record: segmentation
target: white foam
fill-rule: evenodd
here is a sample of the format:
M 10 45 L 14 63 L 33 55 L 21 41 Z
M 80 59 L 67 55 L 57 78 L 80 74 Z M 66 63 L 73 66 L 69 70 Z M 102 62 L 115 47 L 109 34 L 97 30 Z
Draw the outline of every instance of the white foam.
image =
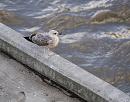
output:
M 47 8 L 40 11 L 41 12 L 32 13 L 34 14 L 30 13 L 32 14 L 28 14 L 28 16 L 34 16 L 34 18 L 40 19 L 54 14 L 56 10 L 57 12 L 58 8 L 55 8 L 50 6 L 50 7 Z
M 28 28 L 24 28 L 19 31 L 22 31 L 33 32 L 40 29 L 40 27 L 35 26 L 37 27 Z
M 43 14 L 45 15 L 36 16 L 33 18 L 40 19 L 44 18 L 51 15 L 53 14 Z
M 94 1 L 90 1 L 90 2 L 86 4 L 82 4 L 77 6 L 72 7 L 71 10 L 71 11 L 76 12 L 78 12 L 84 10 L 92 9 L 100 7 L 108 7 L 112 5 L 113 4 L 107 4 L 108 1 L 111 1 L 109 0 L 101 0 L 97 1 L 93 0 Z
M 2 3 L 0 3 L 0 8 L 2 8 L 6 7 L 6 5 Z
M 29 0 L 29 2 L 26 2 L 29 4 L 34 2 L 34 0 Z
M 87 32 L 81 32 L 77 33 L 69 34 L 63 36 L 60 38 L 62 43 L 73 43 L 79 41 L 83 38 L 86 33 Z
M 62 1 L 60 0 L 54 0 L 51 4 L 55 5 L 60 2 Z
M 13 4 L 14 4 L 16 3 L 10 0 L 8 0 L 8 3 Z
M 100 10 L 93 14 L 95 15 L 92 15 L 92 19 L 93 18 L 99 14 L 101 13 L 111 11 L 107 9 L 103 9 L 105 10 Z
M 36 5 L 40 4 L 40 2 L 44 1 L 42 0 L 36 0 L 38 1 L 34 4 Z
M 115 0 L 99 0 L 95 1 L 97 0 L 92 0 L 89 2 L 84 4 L 76 5 L 62 3 L 62 1 L 60 0 L 56 0 L 50 4 L 57 6 L 57 8 L 63 9 L 64 8 L 69 8 L 71 12 L 80 12 L 80 11 L 92 9 L 100 7 L 108 7 L 112 5 L 111 2 Z

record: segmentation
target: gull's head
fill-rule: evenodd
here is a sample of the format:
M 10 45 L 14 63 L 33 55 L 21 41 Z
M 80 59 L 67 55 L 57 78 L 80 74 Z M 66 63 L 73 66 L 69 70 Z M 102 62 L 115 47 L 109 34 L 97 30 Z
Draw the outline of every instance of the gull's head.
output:
M 49 34 L 56 35 L 58 36 L 59 34 L 59 32 L 55 30 L 51 30 L 50 29 Z

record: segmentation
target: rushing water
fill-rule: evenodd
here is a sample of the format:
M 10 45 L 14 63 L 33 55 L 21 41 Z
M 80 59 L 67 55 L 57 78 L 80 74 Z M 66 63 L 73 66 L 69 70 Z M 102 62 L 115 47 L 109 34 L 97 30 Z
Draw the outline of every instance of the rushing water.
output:
M 129 37 L 130 31 L 128 31 L 130 24 L 128 23 L 107 23 L 105 24 L 96 24 L 98 25 L 88 24 L 82 25 L 75 28 L 67 29 L 63 31 L 63 35 L 61 36 L 60 37 L 61 41 L 59 45 L 54 51 L 59 54 L 65 58 L 78 65 L 82 68 L 94 74 L 104 80 L 119 88 L 120 89 L 128 94 L 130 91 L 130 48 Z M 0 9 L 5 10 L 7 10 L 15 12 L 15 13 L 26 21 L 27 22 L 21 25 L 9 25 L 9 26 L 25 35 L 29 34 L 30 32 L 37 31 L 44 31 L 46 27 L 45 28 L 44 21 L 42 21 L 46 17 L 53 17 L 57 13 L 78 16 L 86 18 L 86 19 L 92 17 L 97 11 L 106 10 L 112 10 L 117 9 L 121 7 L 126 4 L 130 7 L 130 0 L 0 0 Z M 123 34 L 120 36 L 124 36 L 126 37 L 120 38 L 114 38 L 110 35 L 106 34 L 106 32 L 115 32 Z M 65 10 L 69 10 L 69 12 L 64 12 Z

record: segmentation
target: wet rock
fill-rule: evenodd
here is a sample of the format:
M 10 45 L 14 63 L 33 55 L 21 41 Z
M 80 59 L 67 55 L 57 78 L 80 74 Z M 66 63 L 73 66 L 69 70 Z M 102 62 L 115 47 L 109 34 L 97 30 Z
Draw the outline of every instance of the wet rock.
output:
M 124 21 L 128 22 L 129 24 L 130 22 L 130 8 L 129 8 L 126 6 L 122 8 L 121 11 L 119 11 L 118 15 L 122 17 Z
M 46 24 L 48 27 L 48 29 L 54 29 L 60 32 L 66 30 L 66 29 L 70 29 L 78 27 L 82 25 L 85 25 L 87 23 L 87 19 L 86 19 L 82 17 L 77 16 L 63 15 L 58 14 L 57 16 L 50 17 L 47 19 L 46 20 Z
M 127 33 L 114 32 L 106 32 L 105 34 L 109 35 L 111 38 L 129 38 L 130 37 L 130 33 L 125 32 Z
M 109 31 L 111 32 L 105 32 L 106 35 L 112 38 L 119 39 L 117 38 L 122 39 L 126 39 L 130 38 L 130 29 L 128 27 L 127 29 L 123 29 L 115 32 Z
M 0 10 L 0 22 L 1 22 L 8 25 L 9 24 L 14 25 L 18 25 L 23 23 L 23 22 L 20 18 L 15 15 L 15 13 L 4 10 Z
M 118 57 L 120 59 L 124 58 L 128 60 L 126 57 L 130 58 L 127 56 L 130 56 L 130 41 L 126 42 L 123 43 L 123 44 L 119 46 L 120 47 L 113 52 L 113 57 L 117 58 Z M 125 59 L 124 61 L 126 61 Z M 130 59 L 129 60 L 130 62 Z
M 111 22 L 122 22 L 123 18 L 116 13 L 117 12 L 109 11 L 105 11 L 103 12 L 97 13 L 95 16 L 90 19 L 90 22 L 93 24 L 99 24 Z
M 70 48 L 68 49 L 72 49 L 77 50 L 81 52 L 89 52 L 88 48 L 89 49 L 88 47 L 90 46 L 88 46 L 83 42 L 75 42 L 77 43 L 73 43 L 69 44 L 69 46 Z
M 109 66 L 108 68 L 104 68 L 100 70 L 104 72 L 102 73 L 107 73 L 102 75 L 105 75 L 103 76 L 104 80 L 112 84 L 117 87 L 120 87 L 121 84 L 124 84 L 124 79 L 126 83 L 128 82 L 129 84 L 130 78 L 130 74 L 129 72 L 130 70 L 128 66 L 130 62 L 130 41 L 126 41 L 128 42 L 124 42 L 117 47 L 110 52 L 112 52 L 111 54 L 106 61 L 107 61 L 107 65 L 109 62 Z M 107 74 L 110 73 L 112 74 Z M 98 75 L 100 75 L 99 73 Z M 107 69 L 109 70 L 106 70 Z
M 130 23 L 130 7 L 127 5 L 123 5 L 123 6 L 116 8 L 113 10 L 108 10 L 110 11 L 106 10 L 102 11 L 102 10 L 95 13 L 97 14 L 94 14 L 94 15 L 90 20 L 91 23 L 94 24 L 99 24 L 111 22 L 121 22 Z
M 102 12 L 104 11 L 95 14 L 95 16 L 93 16 L 90 20 L 91 23 L 94 24 L 99 24 L 111 22 L 119 22 L 117 23 L 122 22 L 130 23 L 130 8 L 125 6 L 121 8 L 114 11 L 106 11 Z

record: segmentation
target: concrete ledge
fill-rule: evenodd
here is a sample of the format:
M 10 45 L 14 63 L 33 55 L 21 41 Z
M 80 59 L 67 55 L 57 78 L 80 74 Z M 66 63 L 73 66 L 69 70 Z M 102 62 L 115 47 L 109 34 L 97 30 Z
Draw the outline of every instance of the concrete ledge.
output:
M 46 49 L 42 48 L 24 39 L 21 34 L 4 25 L 0 23 L 0 49 L 13 57 L 17 60 L 28 66 L 33 69 L 46 76 L 57 83 L 68 89 L 76 94 L 89 102 L 130 102 L 130 97 L 128 96 L 123 92 L 104 81 L 100 79 L 88 72 L 80 68 L 76 65 L 70 62 L 56 54 L 52 52 L 54 54 L 50 56 L 49 53 L 51 53 Z

